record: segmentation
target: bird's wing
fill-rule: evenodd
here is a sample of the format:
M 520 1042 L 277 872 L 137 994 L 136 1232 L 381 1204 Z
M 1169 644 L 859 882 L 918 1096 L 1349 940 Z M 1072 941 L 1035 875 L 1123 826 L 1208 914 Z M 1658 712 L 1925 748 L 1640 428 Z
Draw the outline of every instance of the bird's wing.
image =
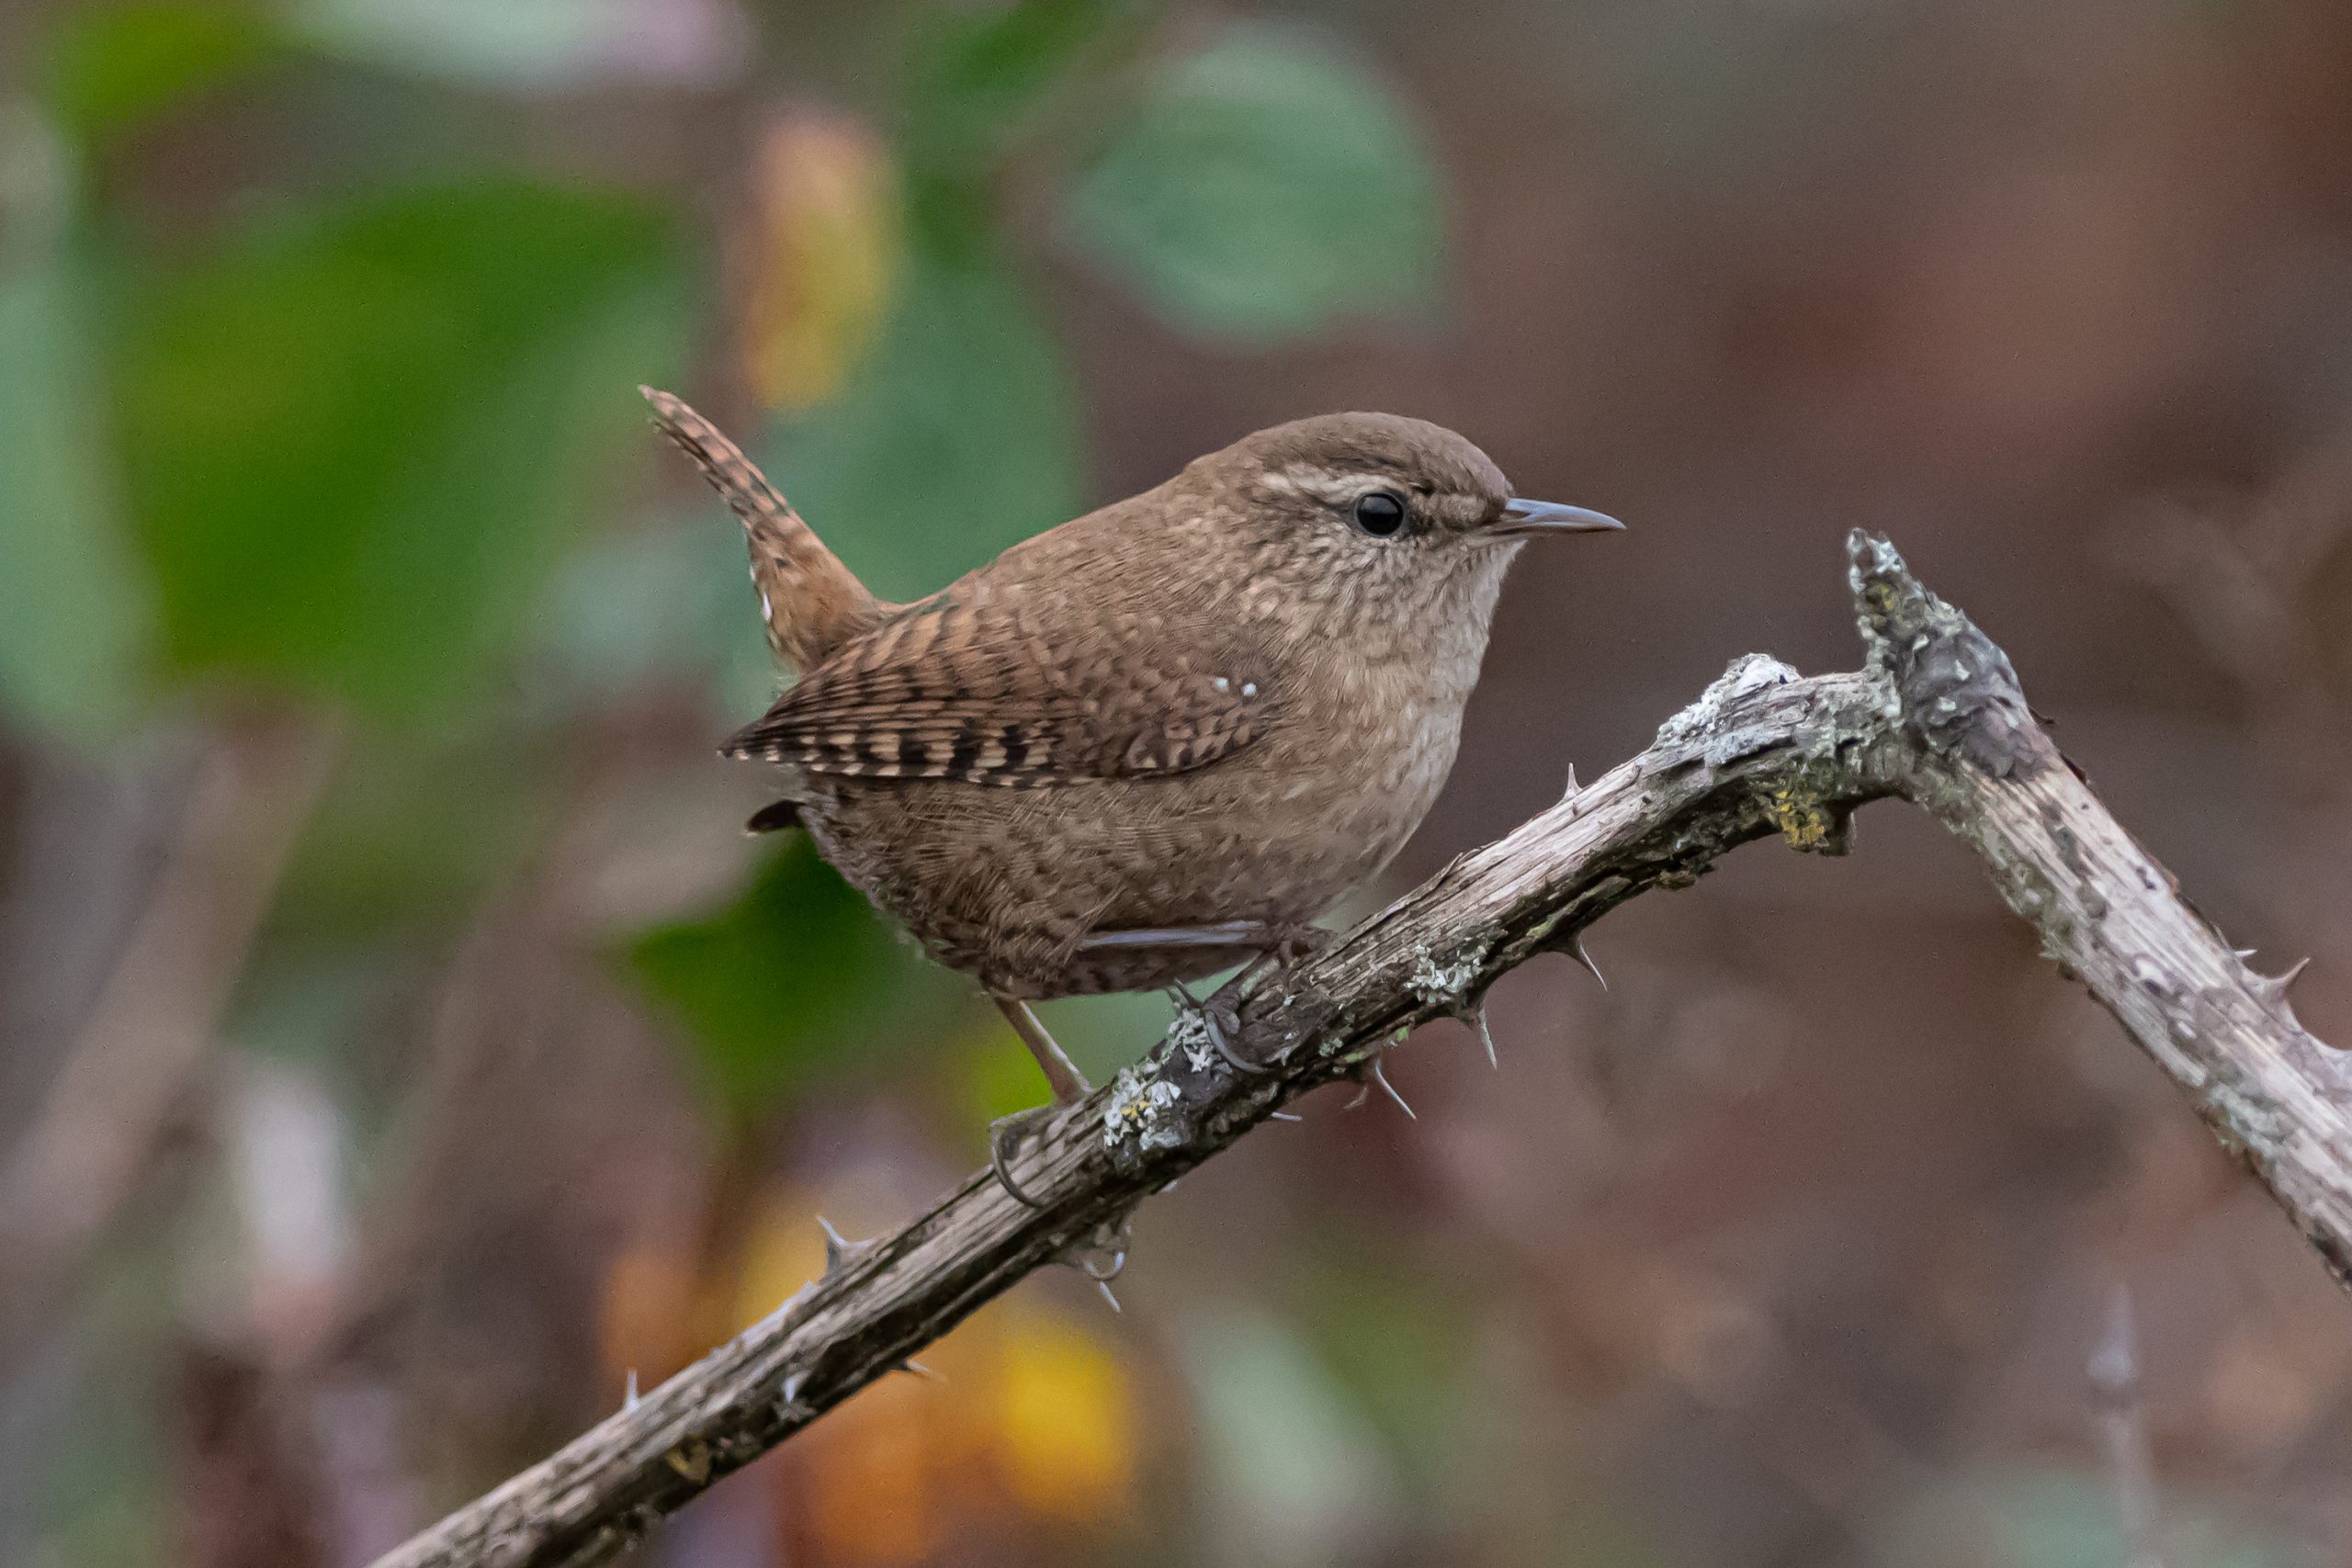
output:
M 1184 773 L 1217 761 L 1251 744 L 1272 694 L 1265 662 L 1229 636 L 1195 639 L 1148 612 L 1125 617 L 1057 595 L 1001 594 L 929 600 L 843 649 L 785 694 L 765 716 L 731 738 L 727 754 L 795 765 L 814 775 L 948 780 L 1024 788 Z M 1094 653 L 1083 657 L 1072 644 L 1080 639 Z

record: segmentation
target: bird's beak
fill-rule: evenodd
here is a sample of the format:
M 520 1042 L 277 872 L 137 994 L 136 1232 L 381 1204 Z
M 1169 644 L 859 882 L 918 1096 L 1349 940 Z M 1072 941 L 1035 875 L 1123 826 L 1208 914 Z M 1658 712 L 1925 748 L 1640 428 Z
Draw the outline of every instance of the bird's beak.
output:
M 1498 519 L 1482 531 L 1488 536 L 1511 538 L 1550 536 L 1579 533 L 1624 530 L 1625 525 L 1611 516 L 1582 507 L 1515 497 L 1508 502 Z

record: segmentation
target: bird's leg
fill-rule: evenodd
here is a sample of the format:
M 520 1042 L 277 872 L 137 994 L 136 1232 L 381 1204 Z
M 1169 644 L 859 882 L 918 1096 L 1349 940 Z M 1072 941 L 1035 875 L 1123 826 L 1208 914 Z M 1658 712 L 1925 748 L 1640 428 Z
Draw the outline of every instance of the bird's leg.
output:
M 1287 928 L 1260 920 L 1233 920 L 1195 926 L 1114 930 L 1091 932 L 1078 940 L 1074 952 L 1080 953 L 1131 951 L 1180 951 L 1227 948 L 1264 949 L 1273 944 Z
M 1271 962 L 1286 965 L 1320 950 L 1335 939 L 1332 932 L 1308 923 L 1244 919 L 1187 927 L 1147 928 L 1094 931 L 1080 939 L 1073 952 L 1080 953 L 1116 952 L 1177 952 L 1213 949 L 1242 949 L 1253 951 L 1257 955 L 1243 971 L 1243 978 L 1256 974 Z
M 1055 1107 L 1075 1103 L 1092 1091 L 1091 1084 L 1069 1058 L 1026 1001 L 1000 996 L 992 998 L 1040 1066 L 1054 1095 Z
M 1302 955 L 1317 951 L 1333 940 L 1333 933 L 1306 923 L 1241 919 L 1190 927 L 1144 928 L 1092 932 L 1079 941 L 1076 953 L 1136 952 L 1178 952 L 1219 949 L 1253 949 L 1256 955 L 1229 981 L 1204 1003 L 1180 984 L 1170 987 L 1171 997 L 1201 1017 L 1210 1043 L 1219 1055 L 1238 1071 L 1256 1076 L 1270 1069 L 1243 1058 L 1234 1048 L 1223 1020 L 1237 1020 L 1238 987 L 1275 963 L 1286 966 Z
M 1030 1126 L 1087 1096 L 1091 1090 L 1087 1080 L 1057 1043 L 1026 1002 L 1001 995 L 991 998 L 1041 1067 L 1053 1094 L 1051 1103 L 1001 1119 L 991 1125 L 991 1165 L 999 1179 L 1012 1197 L 1031 1208 L 1044 1207 L 1017 1184 L 1010 1171 L 1011 1151 Z

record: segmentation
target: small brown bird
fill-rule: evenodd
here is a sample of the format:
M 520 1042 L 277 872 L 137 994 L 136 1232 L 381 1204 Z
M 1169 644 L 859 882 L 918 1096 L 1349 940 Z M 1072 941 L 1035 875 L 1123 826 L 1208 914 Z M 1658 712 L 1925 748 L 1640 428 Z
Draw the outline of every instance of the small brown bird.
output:
M 1195 461 L 1163 484 L 1029 538 L 929 598 L 903 606 L 876 601 L 732 444 L 676 397 L 646 389 L 662 430 L 700 466 L 744 523 L 771 647 L 801 678 L 724 750 L 777 765 L 785 798 L 752 818 L 753 829 L 805 826 L 826 858 L 944 964 L 977 977 L 1036 1057 L 1061 1105 L 1089 1089 L 1028 1005 L 1069 995 L 1170 987 L 1238 964 L 1313 947 L 1325 934 L 1309 923 L 1388 863 L 1424 818 L 1450 771 L 1503 577 L 1523 539 L 1623 527 L 1600 513 L 1511 497 L 1498 467 L 1459 434 L 1418 420 L 1379 413 L 1330 414 L 1272 427 Z M 1022 1117 L 1000 1124 L 995 1145 L 1000 1175 Z

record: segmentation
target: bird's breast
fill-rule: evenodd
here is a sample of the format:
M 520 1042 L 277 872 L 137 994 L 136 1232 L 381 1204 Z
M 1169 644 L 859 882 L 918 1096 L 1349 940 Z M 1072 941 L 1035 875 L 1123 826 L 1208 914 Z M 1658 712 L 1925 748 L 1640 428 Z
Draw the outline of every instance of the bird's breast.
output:
M 1319 673 L 1321 679 L 1279 712 L 1263 744 L 1238 761 L 1236 772 L 1255 776 L 1231 789 L 1236 808 L 1268 836 L 1292 844 L 1309 900 L 1329 904 L 1385 866 L 1424 819 L 1449 775 L 1456 755 L 1467 685 L 1453 671 L 1340 664 Z

